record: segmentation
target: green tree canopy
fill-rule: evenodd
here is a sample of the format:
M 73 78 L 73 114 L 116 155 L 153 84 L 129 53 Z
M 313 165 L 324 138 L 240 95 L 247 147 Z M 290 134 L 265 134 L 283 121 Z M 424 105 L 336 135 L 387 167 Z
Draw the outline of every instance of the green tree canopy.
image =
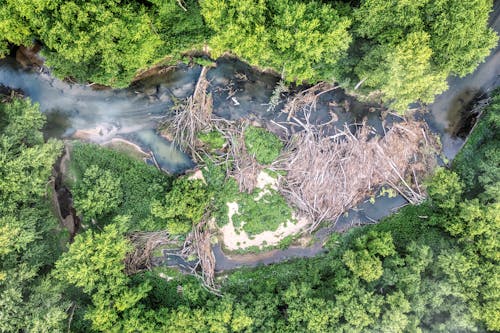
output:
M 186 178 L 180 178 L 174 181 L 171 191 L 167 193 L 163 202 L 157 201 L 153 202 L 151 207 L 153 215 L 159 218 L 166 220 L 166 229 L 173 234 L 179 234 L 186 233 L 190 230 L 192 226 L 200 222 L 210 202 L 211 197 L 207 188 L 201 180 L 190 180 Z
M 120 184 L 120 178 L 114 178 L 112 174 L 109 170 L 101 170 L 97 165 L 91 165 L 84 173 L 82 180 L 73 189 L 74 204 L 77 210 L 87 218 L 94 218 L 98 216 L 112 212 L 122 203 L 123 197 L 123 193 Z
M 60 330 L 66 317 L 64 309 L 67 304 L 61 300 L 61 291 L 57 283 L 47 278 L 45 274 L 60 252 L 58 238 L 65 239 L 57 228 L 58 224 L 51 212 L 47 198 L 49 190 L 48 182 L 52 172 L 52 167 L 60 153 L 62 146 L 60 142 L 51 140 L 45 144 L 40 130 L 45 120 L 39 109 L 28 100 L 15 99 L 10 103 L 4 104 L 0 103 L 0 318 L 0 332 L 12 332 L 24 330 L 46 332 Z
M 345 54 L 351 40 L 348 30 L 350 23 L 350 19 L 342 15 L 330 5 L 314 1 L 304 2 L 289 0 L 281 1 L 248 0 L 240 1 L 202 0 L 201 4 L 203 16 L 208 26 L 216 32 L 210 43 L 214 56 L 218 56 L 227 51 L 231 51 L 251 63 L 266 68 L 271 68 L 283 73 L 288 81 L 315 81 L 323 79 L 332 80 L 332 71 L 340 57 Z
M 207 32 L 202 21 L 197 2 L 193 0 L 185 2 L 188 10 L 184 11 L 176 0 L 160 1 L 132 1 L 100 0 L 84 1 L 80 0 L 62 1 L 1 0 L 0 5 L 0 55 L 5 53 L 7 42 L 19 45 L 24 44 L 30 45 L 33 39 L 39 39 L 44 45 L 43 54 L 46 59 L 46 64 L 53 69 L 55 74 L 61 77 L 72 77 L 80 81 L 89 81 L 116 87 L 126 87 L 138 71 L 146 68 L 168 56 L 178 59 L 181 52 L 200 45 L 207 36 Z
M 494 31 L 488 27 L 488 15 L 492 7 L 492 0 L 475 0 L 469 3 L 457 0 L 431 0 L 417 1 L 395 0 L 364 0 L 354 14 L 355 19 L 354 32 L 359 48 L 360 61 L 354 68 L 359 79 L 366 79 L 365 85 L 382 91 L 395 110 L 404 111 L 409 103 L 419 100 L 426 103 L 432 102 L 435 96 L 447 89 L 446 78 L 450 75 L 463 76 L 473 71 L 497 43 L 498 37 Z

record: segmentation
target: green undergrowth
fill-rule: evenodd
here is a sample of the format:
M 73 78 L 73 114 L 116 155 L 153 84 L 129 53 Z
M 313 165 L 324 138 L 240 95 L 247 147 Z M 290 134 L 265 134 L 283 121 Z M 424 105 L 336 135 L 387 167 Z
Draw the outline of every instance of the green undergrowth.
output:
M 257 161 L 261 164 L 271 164 L 278 157 L 281 152 L 283 148 L 283 144 L 277 136 L 263 128 L 253 127 L 255 126 L 250 126 L 245 129 L 244 134 L 245 145 L 247 150 L 249 154 L 254 156 Z
M 184 234 L 190 231 L 193 226 L 201 221 L 210 202 L 210 195 L 207 186 L 200 180 L 190 180 L 184 177 L 176 179 L 173 183 L 172 188 L 165 196 L 164 200 L 160 201 L 153 201 L 151 205 L 151 211 L 154 216 L 165 221 L 166 229 L 172 234 Z
M 288 205 L 283 197 L 275 190 L 269 189 L 267 193 L 257 200 L 260 190 L 255 190 L 250 194 L 240 193 L 236 201 L 239 206 L 238 213 L 232 216 L 233 223 L 236 228 L 240 227 L 243 230 L 250 236 L 256 235 L 266 231 L 276 231 L 279 226 L 283 223 L 292 223 L 297 222 L 292 219 L 292 210 Z
M 170 189 L 171 181 L 170 177 L 151 166 L 130 157 L 121 152 L 101 147 L 97 145 L 78 142 L 74 144 L 70 162 L 70 169 L 76 181 L 69 183 L 71 190 L 76 190 L 74 194 L 75 207 L 88 223 L 91 217 L 103 223 L 109 223 L 118 215 L 122 215 L 123 228 L 127 230 L 162 230 L 165 226 L 157 219 L 153 218 L 150 206 L 152 202 L 161 200 Z M 102 193 L 109 193 L 108 197 Z
M 283 197 L 275 190 L 267 188 L 268 193 L 264 194 L 259 200 L 256 200 L 263 189 L 256 189 L 251 193 L 245 193 L 239 192 L 238 185 L 233 177 L 226 177 L 223 167 L 217 166 L 208 161 L 206 168 L 202 170 L 206 181 L 214 196 L 214 201 L 212 205 L 213 213 L 219 227 L 226 225 L 229 221 L 228 216 L 229 209 L 226 203 L 235 202 L 239 205 L 238 213 L 233 215 L 232 218 L 234 225 L 237 230 L 244 230 L 250 237 L 265 231 L 275 231 L 279 225 L 289 220 L 289 223 L 296 223 L 292 218 L 292 210 Z
M 205 132 L 201 132 L 197 133 L 197 138 L 205 144 L 212 150 L 216 150 L 222 148 L 226 141 L 222 134 L 216 130 L 211 130 L 213 131 Z

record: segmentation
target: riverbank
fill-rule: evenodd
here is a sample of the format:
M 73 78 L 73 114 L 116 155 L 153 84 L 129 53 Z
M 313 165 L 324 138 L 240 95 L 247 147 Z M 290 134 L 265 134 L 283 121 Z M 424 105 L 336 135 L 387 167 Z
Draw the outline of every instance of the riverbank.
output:
M 149 147 L 162 162 L 163 166 L 167 165 L 176 150 L 161 140 L 163 146 L 159 146 L 160 141 L 154 131 L 158 119 L 164 119 L 165 111 L 173 104 L 173 97 L 178 98 L 190 95 L 200 70 L 198 66 L 190 67 L 182 66 L 176 70 L 160 74 L 135 83 L 134 90 L 118 90 L 96 91 L 91 88 L 77 85 L 69 85 L 45 76 L 38 81 L 37 74 L 30 74 L 20 71 L 21 80 L 15 78 L 13 86 L 24 87 L 33 100 L 42 102 L 42 108 L 51 120 L 63 117 L 67 127 L 58 128 L 58 133 L 74 133 L 77 128 L 88 128 L 103 122 L 114 125 L 114 129 L 105 139 L 111 139 L 115 135 L 131 135 L 131 142 L 139 147 L 147 142 Z M 219 59 L 216 67 L 211 69 L 207 75 L 211 83 L 209 90 L 214 99 L 214 114 L 232 120 L 247 117 L 260 119 L 271 127 L 275 123 L 279 124 L 287 121 L 289 115 L 281 112 L 282 105 L 273 112 L 268 112 L 268 103 L 278 79 L 277 77 L 253 71 L 251 67 L 234 59 Z M 319 124 L 333 120 L 331 114 L 333 110 L 338 125 L 366 120 L 369 125 L 382 131 L 388 129 L 380 120 L 382 107 L 374 105 L 364 105 L 345 95 L 339 88 L 331 92 L 323 94 L 316 105 L 316 113 L 312 114 L 310 121 Z M 353 226 L 371 223 L 392 212 L 386 207 L 398 207 L 405 203 L 398 197 L 393 199 L 379 198 L 373 206 L 368 200 L 359 206 L 361 210 L 353 209 L 338 219 L 335 230 L 344 231 Z M 296 126 L 287 125 L 287 130 L 293 133 L 299 130 Z M 386 113 L 385 124 L 391 124 L 393 116 Z M 281 127 L 275 125 L 274 131 L 280 131 Z M 298 119 L 303 119 L 303 114 L 298 113 Z M 148 128 L 147 132 L 140 132 L 143 128 Z M 92 133 L 102 139 L 98 132 Z M 148 152 L 144 147 L 142 153 Z M 10 71 L 10 78 L 14 77 Z

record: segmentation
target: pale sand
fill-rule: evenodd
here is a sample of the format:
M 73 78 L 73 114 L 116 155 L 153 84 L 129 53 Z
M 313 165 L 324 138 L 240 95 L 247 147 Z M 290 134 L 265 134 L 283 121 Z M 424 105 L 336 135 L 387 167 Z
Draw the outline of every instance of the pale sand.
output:
M 202 180 L 206 185 L 206 181 L 204 177 L 201 169 L 199 169 L 188 175 L 188 179 L 191 180 Z
M 135 150 L 138 154 L 143 155 L 143 157 L 148 157 L 151 155 L 143 151 L 141 147 L 134 143 L 130 141 L 126 140 L 122 138 L 112 138 L 112 139 L 101 144 L 103 146 L 110 146 L 112 147 L 114 143 L 119 143 L 130 146 L 131 148 Z
M 235 201 L 227 203 L 229 212 L 228 215 L 229 223 L 219 229 L 222 235 L 223 243 L 228 250 L 233 250 L 244 249 L 253 246 L 263 247 L 264 246 L 273 246 L 278 245 L 281 240 L 288 236 L 303 232 L 310 223 L 308 219 L 304 217 L 298 217 L 294 214 L 291 216 L 298 222 L 294 223 L 288 220 L 280 225 L 279 226 L 276 231 L 266 231 L 253 236 L 251 240 L 245 231 L 241 230 L 239 234 L 237 233 L 232 221 L 232 216 L 238 213 L 238 205 Z M 269 192 L 269 188 L 277 190 L 277 179 L 270 176 L 263 170 L 258 176 L 257 185 L 262 191 L 260 192 L 257 200 L 261 198 L 264 194 Z

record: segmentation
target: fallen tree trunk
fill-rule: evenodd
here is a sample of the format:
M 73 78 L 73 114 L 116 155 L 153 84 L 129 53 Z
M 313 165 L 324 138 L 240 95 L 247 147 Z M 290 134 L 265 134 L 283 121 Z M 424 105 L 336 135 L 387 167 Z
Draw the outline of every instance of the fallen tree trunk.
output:
M 193 95 L 188 98 L 184 107 L 171 118 L 165 121 L 168 132 L 173 134 L 173 139 L 174 143 L 180 146 L 186 153 L 190 154 L 194 161 L 199 162 L 203 159 L 198 152 L 198 145 L 197 132 L 211 128 L 211 118 L 213 105 L 213 101 L 211 95 L 206 93 L 210 82 L 205 78 L 208 71 L 208 67 L 203 67 L 196 85 Z

